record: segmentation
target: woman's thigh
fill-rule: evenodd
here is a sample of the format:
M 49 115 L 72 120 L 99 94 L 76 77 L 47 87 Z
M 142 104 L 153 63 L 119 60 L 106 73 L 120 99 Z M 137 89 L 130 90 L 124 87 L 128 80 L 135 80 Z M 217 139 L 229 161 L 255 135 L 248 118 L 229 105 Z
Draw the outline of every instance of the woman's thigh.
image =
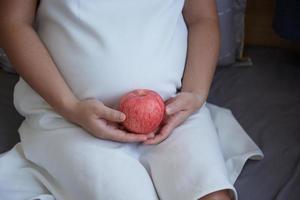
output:
M 177 200 L 184 199 L 195 200 L 212 192 L 223 189 L 230 189 L 234 192 L 233 186 L 229 183 L 228 178 L 227 171 L 215 128 L 210 116 L 209 110 L 204 106 L 200 111 L 192 115 L 181 125 L 175 129 L 169 137 L 158 145 L 154 145 L 140 146 L 142 153 L 140 160 L 151 175 L 159 196 L 163 200 Z
M 142 199 L 157 200 L 157 195 L 150 176 L 140 162 L 130 155 L 130 144 L 127 144 L 110 141 L 101 140 L 90 135 L 77 126 L 44 131 L 37 131 L 24 124 L 20 130 L 22 137 L 21 143 L 26 157 L 48 173 L 51 177 L 52 188 L 56 188 L 54 192 L 65 200 L 74 200 L 91 199 L 96 200 L 109 199 L 113 200 Z

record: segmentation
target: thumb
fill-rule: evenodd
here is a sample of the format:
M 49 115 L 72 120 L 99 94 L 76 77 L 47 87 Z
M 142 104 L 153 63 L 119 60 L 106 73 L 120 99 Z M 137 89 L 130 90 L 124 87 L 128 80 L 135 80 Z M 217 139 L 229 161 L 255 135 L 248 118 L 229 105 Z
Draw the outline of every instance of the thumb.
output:
M 101 117 L 107 120 L 115 122 L 123 122 L 125 120 L 126 116 L 124 113 L 114 109 L 110 108 L 106 106 L 105 107 L 104 105 L 103 110 Z
M 166 113 L 169 115 L 171 115 L 178 112 L 182 110 L 183 104 L 184 103 L 180 98 L 176 98 L 176 96 L 173 101 L 170 102 L 172 103 L 167 104 L 166 107 Z

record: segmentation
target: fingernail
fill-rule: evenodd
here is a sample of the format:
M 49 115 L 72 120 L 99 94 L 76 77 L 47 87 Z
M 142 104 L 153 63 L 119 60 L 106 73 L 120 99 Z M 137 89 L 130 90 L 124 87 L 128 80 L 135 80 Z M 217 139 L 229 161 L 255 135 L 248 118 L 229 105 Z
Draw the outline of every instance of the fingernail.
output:
M 166 107 L 166 111 L 168 114 L 171 113 L 172 110 L 171 107 Z
M 120 120 L 124 121 L 126 117 L 126 115 L 122 113 L 120 116 Z
M 154 133 L 152 133 L 148 135 L 147 138 L 153 138 L 155 136 Z
M 146 135 L 145 137 L 144 135 L 143 140 L 147 140 L 148 139 Z

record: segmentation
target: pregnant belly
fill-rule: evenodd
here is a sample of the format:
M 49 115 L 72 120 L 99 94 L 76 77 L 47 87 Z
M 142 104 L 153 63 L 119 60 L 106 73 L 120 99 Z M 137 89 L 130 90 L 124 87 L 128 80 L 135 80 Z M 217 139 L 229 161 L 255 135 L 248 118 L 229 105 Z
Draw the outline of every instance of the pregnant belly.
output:
M 109 105 L 116 105 L 120 97 L 125 93 L 135 89 L 142 88 L 152 89 L 160 94 L 164 100 L 168 99 L 171 95 L 175 94 L 177 89 L 181 87 L 181 80 L 184 70 L 186 54 L 186 40 L 174 37 L 174 42 L 171 41 L 166 43 L 151 45 L 151 39 L 142 44 L 138 42 L 125 42 L 120 41 L 111 43 L 111 40 L 107 40 L 103 43 L 99 43 L 97 39 L 93 44 L 92 40 L 77 42 L 70 37 L 62 37 L 63 34 L 54 35 L 50 35 L 46 32 L 43 38 L 57 66 L 63 77 L 74 93 L 79 99 L 92 98 L 96 98 Z M 135 40 L 132 37 L 131 41 Z
M 132 59 L 123 56 L 117 56 L 114 53 L 114 58 L 108 59 L 108 56 L 104 59 L 89 57 L 82 58 L 80 62 L 74 63 L 70 67 L 70 62 L 64 63 L 64 67 L 61 67 L 60 70 L 64 78 L 74 93 L 79 99 L 96 98 L 102 101 L 109 106 L 116 106 L 121 96 L 129 91 L 140 88 L 145 88 L 153 90 L 157 92 L 166 100 L 172 95 L 176 93 L 177 88 L 181 87 L 182 65 L 181 67 L 176 64 L 174 60 L 170 63 L 170 61 L 166 62 L 166 60 L 147 59 L 139 57 Z

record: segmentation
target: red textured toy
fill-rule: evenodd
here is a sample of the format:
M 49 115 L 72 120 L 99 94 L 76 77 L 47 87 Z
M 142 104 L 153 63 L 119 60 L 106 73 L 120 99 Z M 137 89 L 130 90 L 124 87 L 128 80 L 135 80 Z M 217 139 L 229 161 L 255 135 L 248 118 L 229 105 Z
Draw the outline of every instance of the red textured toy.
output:
M 124 113 L 125 113 L 126 117 L 125 121 L 122 124 L 128 131 L 140 134 L 146 134 L 151 132 L 157 129 L 162 121 L 164 116 L 165 110 L 165 106 L 164 102 L 162 98 L 159 94 L 152 90 L 146 89 L 137 89 L 129 92 L 122 96 L 119 105 L 119 110 Z

